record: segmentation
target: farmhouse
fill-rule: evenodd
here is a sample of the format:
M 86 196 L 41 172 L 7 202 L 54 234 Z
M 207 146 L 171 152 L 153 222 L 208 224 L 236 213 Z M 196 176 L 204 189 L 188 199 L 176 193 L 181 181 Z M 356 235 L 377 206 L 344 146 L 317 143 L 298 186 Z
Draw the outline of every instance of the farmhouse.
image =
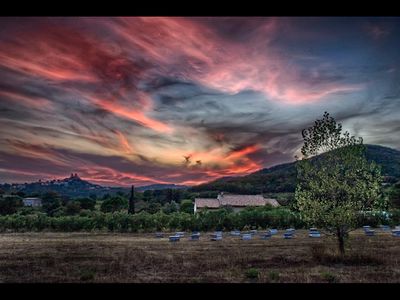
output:
M 23 198 L 23 202 L 24 206 L 38 207 L 42 206 L 42 200 L 39 198 L 30 197 L 28 198 Z
M 234 208 L 232 209 L 236 212 L 250 206 L 264 206 L 268 204 L 275 207 L 280 205 L 275 199 L 265 198 L 261 195 L 243 195 L 227 194 L 221 193 L 215 198 L 195 198 L 194 213 L 206 209 L 217 209 L 228 206 Z

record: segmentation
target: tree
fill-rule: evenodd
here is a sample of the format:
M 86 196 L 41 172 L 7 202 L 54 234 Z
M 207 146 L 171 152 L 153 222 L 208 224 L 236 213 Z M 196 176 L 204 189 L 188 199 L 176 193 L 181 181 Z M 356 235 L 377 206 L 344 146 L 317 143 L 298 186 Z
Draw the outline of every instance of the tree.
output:
M 81 210 L 81 206 L 79 201 L 69 201 L 66 206 L 65 209 L 65 213 L 68 215 L 74 215 L 79 214 L 80 210 Z
M 174 201 L 170 202 L 172 203 L 166 203 L 163 208 L 164 209 L 162 209 L 164 213 L 169 214 L 175 212 L 176 212 L 180 209 L 179 208 L 178 204 Z
M 154 214 L 160 211 L 161 209 L 161 204 L 157 202 L 153 201 L 149 201 L 147 207 L 143 210 L 151 214 Z
M 183 212 L 190 213 L 190 214 L 194 213 L 194 205 L 192 201 L 190 200 L 182 200 L 180 207 L 180 211 Z
M 95 193 L 91 193 L 90 195 L 89 193 L 89 198 L 96 201 L 97 199 L 97 195 Z
M 128 213 L 130 214 L 134 214 L 135 212 L 135 198 L 134 191 L 134 187 L 132 184 L 131 191 L 129 201 Z
M 61 206 L 61 198 L 59 194 L 55 192 L 51 191 L 46 193 L 45 193 L 42 198 L 42 209 L 50 216 L 52 216 L 55 211 Z
M 365 148 L 362 142 L 362 138 L 357 139 L 346 131 L 342 135 L 342 125 L 337 123 L 326 111 L 322 120 L 316 120 L 314 125 L 302 132 L 304 144 L 301 150 L 304 159 L 297 161 L 297 185 L 295 193 L 295 207 L 299 212 L 301 219 L 308 225 L 321 227 L 337 236 L 340 254 L 345 255 L 345 240 L 350 230 L 357 228 L 362 212 L 385 208 L 387 204 L 380 192 L 382 179 L 380 168 L 374 162 L 368 163 L 365 154 Z M 316 158 L 312 156 L 324 153 Z
M 143 193 L 143 199 L 144 201 L 148 201 L 152 200 L 153 196 L 153 194 L 152 190 L 145 190 Z
M 0 197 L 0 215 L 2 215 L 13 214 L 17 212 L 18 208 L 23 206 L 22 199 L 22 198 L 16 195 L 8 195 L 6 196 Z
M 96 202 L 97 201 L 89 196 L 89 198 L 77 198 L 75 201 L 79 202 L 80 206 L 80 208 L 84 209 L 93 210 L 95 209 Z
M 11 195 L 16 195 L 22 198 L 23 198 L 27 195 L 22 191 L 19 191 L 15 192 L 11 192 Z
M 400 207 L 400 181 L 394 184 L 394 185 L 390 187 L 389 192 L 390 202 L 391 200 L 392 205 L 396 207 Z
M 125 209 L 128 207 L 128 203 L 127 199 L 124 198 L 119 196 L 114 196 L 103 201 L 100 208 L 102 212 L 115 212 L 120 210 Z

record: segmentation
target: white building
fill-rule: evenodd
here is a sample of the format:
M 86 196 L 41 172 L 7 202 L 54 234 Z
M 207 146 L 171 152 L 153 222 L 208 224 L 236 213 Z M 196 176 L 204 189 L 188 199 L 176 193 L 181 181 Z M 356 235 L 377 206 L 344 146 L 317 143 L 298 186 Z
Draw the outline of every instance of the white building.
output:
M 29 198 L 24 198 L 23 200 L 24 206 L 37 207 L 43 206 L 42 205 L 42 200 L 40 198 L 28 197 Z

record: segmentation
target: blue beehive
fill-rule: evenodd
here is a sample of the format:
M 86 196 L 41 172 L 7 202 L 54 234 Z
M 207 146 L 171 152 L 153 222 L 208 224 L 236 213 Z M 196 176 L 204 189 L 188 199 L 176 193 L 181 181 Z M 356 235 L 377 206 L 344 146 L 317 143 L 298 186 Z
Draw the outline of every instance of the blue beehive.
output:
M 293 233 L 289 232 L 285 232 L 284 235 L 284 239 L 292 239 L 293 237 Z
M 169 236 L 169 241 L 172 242 L 176 242 L 180 241 L 180 236 L 178 235 L 172 235 L 174 236 Z
M 365 230 L 365 234 L 368 236 L 374 236 L 375 235 L 375 231 L 373 230 Z
M 310 228 L 309 233 L 309 237 L 316 238 L 320 238 L 321 236 L 320 232 L 315 228 Z
M 271 232 L 269 231 L 267 231 L 267 232 L 261 235 L 261 239 L 266 240 L 266 239 L 270 239 L 272 236 Z
M 213 241 L 217 241 L 222 240 L 222 236 L 215 235 L 211 237 L 212 242 Z
M 390 231 L 390 226 L 386 225 L 380 225 L 380 227 L 382 230 L 383 231 Z
M 199 240 L 200 236 L 200 234 L 198 233 L 196 234 L 192 234 L 189 238 L 189 240 L 196 241 L 194 240 Z
M 276 229 L 270 229 L 271 236 L 272 235 L 274 235 L 278 233 L 278 230 Z
M 363 230 L 366 231 L 370 230 L 370 226 L 368 225 L 364 226 L 363 225 Z
M 252 235 L 248 233 L 242 235 L 242 240 L 251 240 L 252 239 Z
M 392 236 L 396 237 L 400 237 L 400 229 L 394 229 L 396 230 L 392 230 Z
M 238 230 L 233 230 L 235 231 L 231 231 L 230 235 L 233 236 L 240 236 L 241 234 L 242 233 Z

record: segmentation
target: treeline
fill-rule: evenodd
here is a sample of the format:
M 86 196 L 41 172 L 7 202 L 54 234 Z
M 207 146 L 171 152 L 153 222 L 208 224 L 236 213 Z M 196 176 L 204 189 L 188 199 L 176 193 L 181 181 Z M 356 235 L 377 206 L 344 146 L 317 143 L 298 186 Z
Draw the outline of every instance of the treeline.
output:
M 127 210 L 129 194 L 121 192 L 112 195 L 108 194 L 98 198 L 95 194 L 88 197 L 71 198 L 62 196 L 56 192 L 51 191 L 36 195 L 26 195 L 20 192 L 9 194 L 0 191 L 0 215 L 5 215 L 17 213 L 24 214 L 29 214 L 35 211 L 40 211 L 52 217 L 69 216 L 76 215 L 84 211 L 88 210 L 92 211 L 96 210 L 105 213 L 110 213 L 123 210 Z M 193 205 L 194 199 L 198 194 L 190 193 L 184 190 L 179 190 L 168 189 L 164 190 L 159 190 L 140 192 L 135 192 L 135 212 L 142 212 L 155 213 L 161 211 L 165 213 L 180 212 L 184 212 L 193 213 Z M 26 196 L 42 198 L 42 206 L 36 208 L 28 207 L 24 207 L 23 200 Z
M 292 227 L 300 229 L 308 227 L 300 219 L 296 213 L 286 208 L 260 207 L 256 208 L 248 208 L 235 214 L 227 208 L 215 211 L 204 211 L 194 214 L 179 212 L 168 214 L 161 212 L 153 214 L 142 212 L 135 214 L 129 214 L 125 212 L 104 213 L 97 211 L 86 211 L 78 215 L 68 216 L 51 217 L 42 212 L 26 215 L 16 214 L 0 216 L 0 231 L 14 231 L 18 232 L 29 231 L 57 231 L 62 232 L 85 231 L 136 232 L 175 231 L 197 231 L 230 230 L 237 229 L 242 230 L 275 228 L 282 229 Z M 377 226 L 381 224 L 394 226 L 400 224 L 400 210 L 394 210 L 389 220 L 379 215 L 370 215 L 360 218 L 360 226 L 364 225 Z
M 228 209 L 223 209 L 215 211 L 203 211 L 196 214 L 192 214 L 181 212 L 176 212 L 168 214 L 161 211 L 154 214 L 143 212 L 132 214 L 122 211 L 111 213 L 104 213 L 96 211 L 90 212 L 85 211 L 81 215 L 52 217 L 40 212 L 28 215 L 14 214 L 10 215 L 0 216 L 0 231 L 60 231 L 64 232 L 81 231 L 92 231 L 141 232 L 168 231 L 180 230 L 185 231 L 196 230 L 200 231 L 221 230 L 229 230 L 238 229 L 242 230 L 251 229 L 265 229 L 269 227 L 283 228 L 292 227 L 300 228 L 303 225 L 296 214 L 287 209 L 264 207 L 260 208 L 246 209 L 238 213 L 234 213 Z

